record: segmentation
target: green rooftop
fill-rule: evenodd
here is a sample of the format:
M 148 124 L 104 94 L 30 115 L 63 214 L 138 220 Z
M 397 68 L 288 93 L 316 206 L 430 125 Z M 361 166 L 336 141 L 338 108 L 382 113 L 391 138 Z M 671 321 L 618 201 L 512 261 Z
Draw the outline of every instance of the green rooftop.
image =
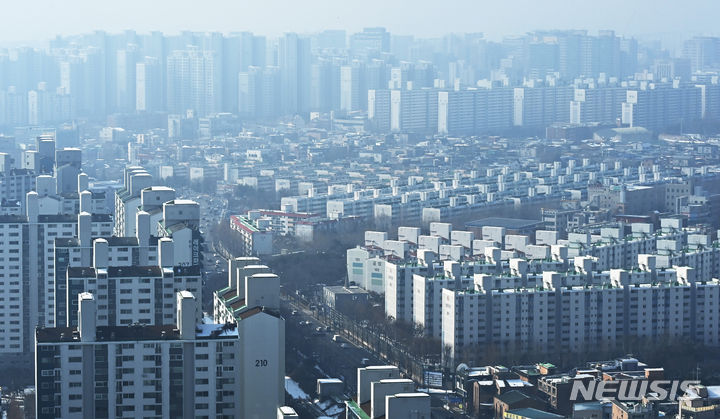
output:
M 351 399 L 346 402 L 348 409 L 357 417 L 363 419 L 370 419 L 370 416 L 365 413 L 358 405 L 355 401 Z

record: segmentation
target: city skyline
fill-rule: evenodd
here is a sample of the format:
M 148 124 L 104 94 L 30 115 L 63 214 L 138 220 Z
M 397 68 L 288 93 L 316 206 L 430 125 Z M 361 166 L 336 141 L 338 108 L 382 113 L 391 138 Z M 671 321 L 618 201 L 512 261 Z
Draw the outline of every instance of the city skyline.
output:
M 566 13 L 567 10 L 587 11 L 570 0 L 553 0 L 542 2 L 519 0 L 490 5 L 486 2 L 459 1 L 451 8 L 439 8 L 429 0 L 414 1 L 412 9 L 401 3 L 389 4 L 374 0 L 363 2 L 338 3 L 325 0 L 315 0 L 299 4 L 277 0 L 254 5 L 244 2 L 212 1 L 210 7 L 196 8 L 196 4 L 186 1 L 141 3 L 135 0 L 118 4 L 99 4 L 85 0 L 60 5 L 48 0 L 39 0 L 11 5 L 5 10 L 6 21 L 11 23 L 0 28 L 0 44 L 15 45 L 43 43 L 56 36 L 69 36 L 101 29 L 108 32 L 118 32 L 129 29 L 140 32 L 161 31 L 172 34 L 185 30 L 230 32 L 251 31 L 274 37 L 287 32 L 311 33 L 331 29 L 344 29 L 351 33 L 369 26 L 384 26 L 392 33 L 422 37 L 434 37 L 449 33 L 483 32 L 491 39 L 543 29 L 587 29 L 592 32 L 604 29 L 612 29 L 623 35 L 659 39 L 670 42 L 678 35 L 688 36 L 717 34 L 713 19 L 720 10 L 716 3 L 705 0 L 689 0 L 682 9 L 670 9 L 671 3 L 642 0 L 629 4 L 616 0 L 611 0 L 593 10 L 591 19 L 587 13 Z M 38 17 L 33 11 L 40 9 L 50 11 Z M 306 10 L 314 10 L 314 15 L 308 16 Z M 434 13 L 424 13 L 429 9 Z
M 720 132 L 720 0 L 606 0 L 406 1 L 356 0 L 226 0 L 29 1 L 4 5 L 0 30 L 0 370 L 0 419 L 171 417 L 263 419 L 720 419 Z
M 623 123 L 655 130 L 690 121 L 715 118 L 718 88 L 715 72 L 720 65 L 720 37 L 696 37 L 684 40 L 681 54 L 671 54 L 658 42 L 640 43 L 636 38 L 620 36 L 614 31 L 540 31 L 492 42 L 478 34 L 456 34 L 433 40 L 394 35 L 382 27 L 371 27 L 355 33 L 329 30 L 310 36 L 288 33 L 275 41 L 248 31 L 234 34 L 186 32 L 172 37 L 159 32 L 141 34 L 131 31 L 117 33 L 97 32 L 75 37 L 54 37 L 48 50 L 20 48 L 0 54 L 0 126 L 57 124 L 89 116 L 94 122 L 114 113 L 155 115 L 167 111 L 176 125 L 184 119 L 191 132 L 195 119 L 230 113 L 248 122 L 293 116 L 317 118 L 309 112 L 364 116 L 375 129 L 426 133 L 465 134 L 519 127 L 540 129 L 552 123 Z M 642 109 L 673 100 L 678 104 L 649 113 Z

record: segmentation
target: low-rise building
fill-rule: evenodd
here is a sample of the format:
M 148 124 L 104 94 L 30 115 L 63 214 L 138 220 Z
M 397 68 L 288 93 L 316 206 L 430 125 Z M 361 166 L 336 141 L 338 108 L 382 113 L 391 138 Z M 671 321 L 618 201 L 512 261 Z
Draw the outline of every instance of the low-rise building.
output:
M 356 286 L 351 286 L 347 287 L 343 286 L 325 286 L 323 289 L 323 300 L 327 306 L 338 311 L 347 313 L 348 311 L 352 310 L 355 305 L 367 303 L 369 296 L 369 292 Z
M 720 386 L 707 386 L 696 384 L 687 388 L 684 395 L 679 398 L 679 417 L 694 419 L 705 419 L 716 418 L 720 413 Z
M 541 409 L 545 406 L 542 401 L 529 396 L 522 392 L 515 390 L 511 390 L 494 397 L 494 402 L 495 418 L 498 419 L 509 417 L 508 414 L 510 411 L 517 410 L 524 408 L 530 408 Z
M 254 220 L 240 215 L 232 215 L 230 218 L 230 227 L 237 233 L 240 240 L 243 255 L 250 256 L 269 255 L 273 253 L 273 232 L 270 228 L 270 220 L 259 218 Z

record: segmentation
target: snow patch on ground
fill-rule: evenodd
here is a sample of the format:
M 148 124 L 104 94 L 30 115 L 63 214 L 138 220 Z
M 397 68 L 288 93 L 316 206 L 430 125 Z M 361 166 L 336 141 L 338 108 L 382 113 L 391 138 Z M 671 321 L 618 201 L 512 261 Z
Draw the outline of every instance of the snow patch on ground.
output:
M 337 415 L 338 415 L 345 412 L 345 410 L 344 406 L 336 405 L 331 408 L 325 411 L 325 414 L 337 417 Z
M 285 389 L 288 394 L 294 399 L 302 399 L 307 400 L 311 397 L 301 389 L 298 383 L 291 378 L 286 376 L 285 379 Z

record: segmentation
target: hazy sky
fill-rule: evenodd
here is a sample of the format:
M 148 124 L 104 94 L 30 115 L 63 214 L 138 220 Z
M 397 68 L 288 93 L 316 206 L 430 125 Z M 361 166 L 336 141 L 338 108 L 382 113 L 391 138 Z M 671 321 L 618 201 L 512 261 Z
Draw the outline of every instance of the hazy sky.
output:
M 271 36 L 287 31 L 310 32 L 326 29 L 346 29 L 350 32 L 359 30 L 364 26 L 386 26 L 392 33 L 431 36 L 452 32 L 484 32 L 491 38 L 545 28 L 615 29 L 619 34 L 639 35 L 654 34 L 677 35 L 718 33 L 718 19 L 720 15 L 720 0 L 495 0 L 253 0 L 0 0 L 0 43 L 14 43 L 22 41 L 44 41 L 58 34 L 76 34 L 102 29 L 112 33 L 131 28 L 143 33 L 153 30 L 175 33 L 185 29 L 201 31 L 220 31 L 225 32 L 247 30 Z

